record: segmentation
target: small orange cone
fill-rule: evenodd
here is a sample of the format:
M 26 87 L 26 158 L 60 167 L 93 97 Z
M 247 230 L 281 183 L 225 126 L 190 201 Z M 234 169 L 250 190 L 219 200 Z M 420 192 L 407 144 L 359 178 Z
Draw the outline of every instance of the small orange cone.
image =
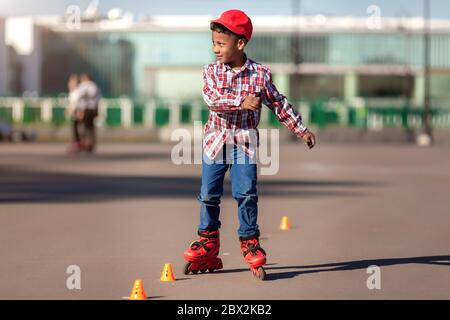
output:
M 132 291 L 130 296 L 130 300 L 146 300 L 147 298 L 145 291 L 144 292 L 143 281 L 139 279 L 137 280 L 135 280 Z
M 160 280 L 161 281 L 169 282 L 174 281 L 176 280 L 173 273 L 171 264 L 169 263 L 168 263 L 164 265 L 164 267 Z
M 283 230 L 290 230 L 291 228 L 291 224 L 290 226 L 289 220 L 287 216 L 283 216 L 280 224 L 280 229 Z

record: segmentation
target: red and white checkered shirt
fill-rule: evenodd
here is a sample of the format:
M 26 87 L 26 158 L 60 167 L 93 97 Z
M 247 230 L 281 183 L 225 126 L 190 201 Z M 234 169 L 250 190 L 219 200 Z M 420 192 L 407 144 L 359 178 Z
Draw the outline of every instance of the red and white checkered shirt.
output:
M 213 160 L 225 144 L 235 144 L 244 150 L 252 159 L 259 144 L 259 136 L 257 127 L 259 123 L 261 112 L 243 109 L 241 104 L 247 95 L 261 96 L 263 104 L 270 108 L 280 122 L 300 138 L 307 132 L 307 128 L 303 125 L 301 116 L 297 113 L 284 95 L 280 94 L 273 83 L 270 69 L 266 66 L 255 62 L 247 58 L 242 68 L 237 72 L 233 71 L 229 65 L 218 62 L 205 66 L 203 72 L 204 85 L 202 92 L 204 100 L 209 109 L 209 116 L 203 132 L 203 149 L 209 159 Z

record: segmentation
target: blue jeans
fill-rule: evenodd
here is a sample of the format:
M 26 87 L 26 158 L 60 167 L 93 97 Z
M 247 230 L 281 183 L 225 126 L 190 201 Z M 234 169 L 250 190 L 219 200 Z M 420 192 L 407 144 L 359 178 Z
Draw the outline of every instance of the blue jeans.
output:
M 221 224 L 219 219 L 221 198 L 223 194 L 223 185 L 225 173 L 230 169 L 232 189 L 232 196 L 237 201 L 238 209 L 238 216 L 240 225 L 238 231 L 239 237 L 246 237 L 259 236 L 259 229 L 257 222 L 258 209 L 257 204 L 258 198 L 256 184 L 257 186 L 257 165 L 241 148 L 234 145 L 224 145 L 222 150 L 214 160 L 210 160 L 207 156 L 203 154 L 202 167 L 202 177 L 201 190 L 198 199 L 201 205 L 199 231 L 216 230 L 220 228 Z

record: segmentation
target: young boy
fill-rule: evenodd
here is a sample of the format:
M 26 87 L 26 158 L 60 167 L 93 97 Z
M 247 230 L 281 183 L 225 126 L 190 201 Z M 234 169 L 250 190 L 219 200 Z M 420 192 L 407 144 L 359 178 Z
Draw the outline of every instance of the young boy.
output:
M 278 92 L 273 82 L 269 68 L 253 61 L 246 56 L 244 49 L 251 37 L 253 29 L 250 18 L 243 12 L 238 10 L 230 10 L 223 13 L 219 19 L 211 21 L 213 51 L 217 58 L 217 62 L 206 66 L 203 73 L 204 84 L 203 97 L 210 111 L 208 120 L 204 129 L 203 145 L 202 178 L 201 190 L 198 199 L 201 204 L 198 230 L 199 240 L 193 242 L 184 254 L 187 263 L 184 270 L 185 274 L 217 270 L 222 268 L 222 262 L 219 257 L 220 200 L 223 193 L 223 182 L 226 171 L 230 169 L 233 197 L 237 200 L 240 226 L 238 232 L 242 254 L 256 277 L 264 280 L 265 272 L 262 267 L 266 262 L 266 255 L 259 243 L 260 232 L 257 223 L 257 168 L 255 160 L 255 151 L 259 144 L 257 126 L 259 122 L 261 103 L 267 105 L 276 116 L 281 123 L 303 140 L 311 149 L 315 144 L 315 137 L 302 123 L 302 117 L 297 114 L 284 96 Z

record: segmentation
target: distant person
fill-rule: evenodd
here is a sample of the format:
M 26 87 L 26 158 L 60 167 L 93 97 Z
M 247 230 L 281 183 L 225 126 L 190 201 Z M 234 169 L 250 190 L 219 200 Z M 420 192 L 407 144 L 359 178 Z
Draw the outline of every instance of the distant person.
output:
M 84 139 L 82 139 L 82 148 L 89 152 L 93 152 L 95 148 L 96 142 L 95 119 L 98 115 L 98 106 L 101 98 L 101 94 L 99 89 L 97 85 L 93 82 L 89 74 L 85 73 L 80 75 L 80 83 L 77 89 L 77 96 L 78 102 L 76 107 L 83 111 L 83 122 L 85 131 L 84 134 Z
M 77 107 L 78 101 L 78 88 L 79 82 L 78 75 L 74 74 L 71 74 L 68 81 L 68 97 L 69 105 L 67 111 L 71 118 L 72 124 L 72 143 L 69 148 L 69 153 L 81 151 L 81 136 L 80 129 L 83 123 L 83 119 L 84 115 L 83 110 Z
M 93 152 L 96 144 L 95 119 L 98 115 L 98 105 L 101 98 L 101 94 L 98 87 L 87 73 L 84 73 L 79 76 L 79 83 L 75 81 L 75 77 L 69 79 L 68 88 L 69 86 L 69 105 L 72 105 L 73 111 L 73 142 L 69 152 L 76 152 L 84 150 L 88 152 Z

